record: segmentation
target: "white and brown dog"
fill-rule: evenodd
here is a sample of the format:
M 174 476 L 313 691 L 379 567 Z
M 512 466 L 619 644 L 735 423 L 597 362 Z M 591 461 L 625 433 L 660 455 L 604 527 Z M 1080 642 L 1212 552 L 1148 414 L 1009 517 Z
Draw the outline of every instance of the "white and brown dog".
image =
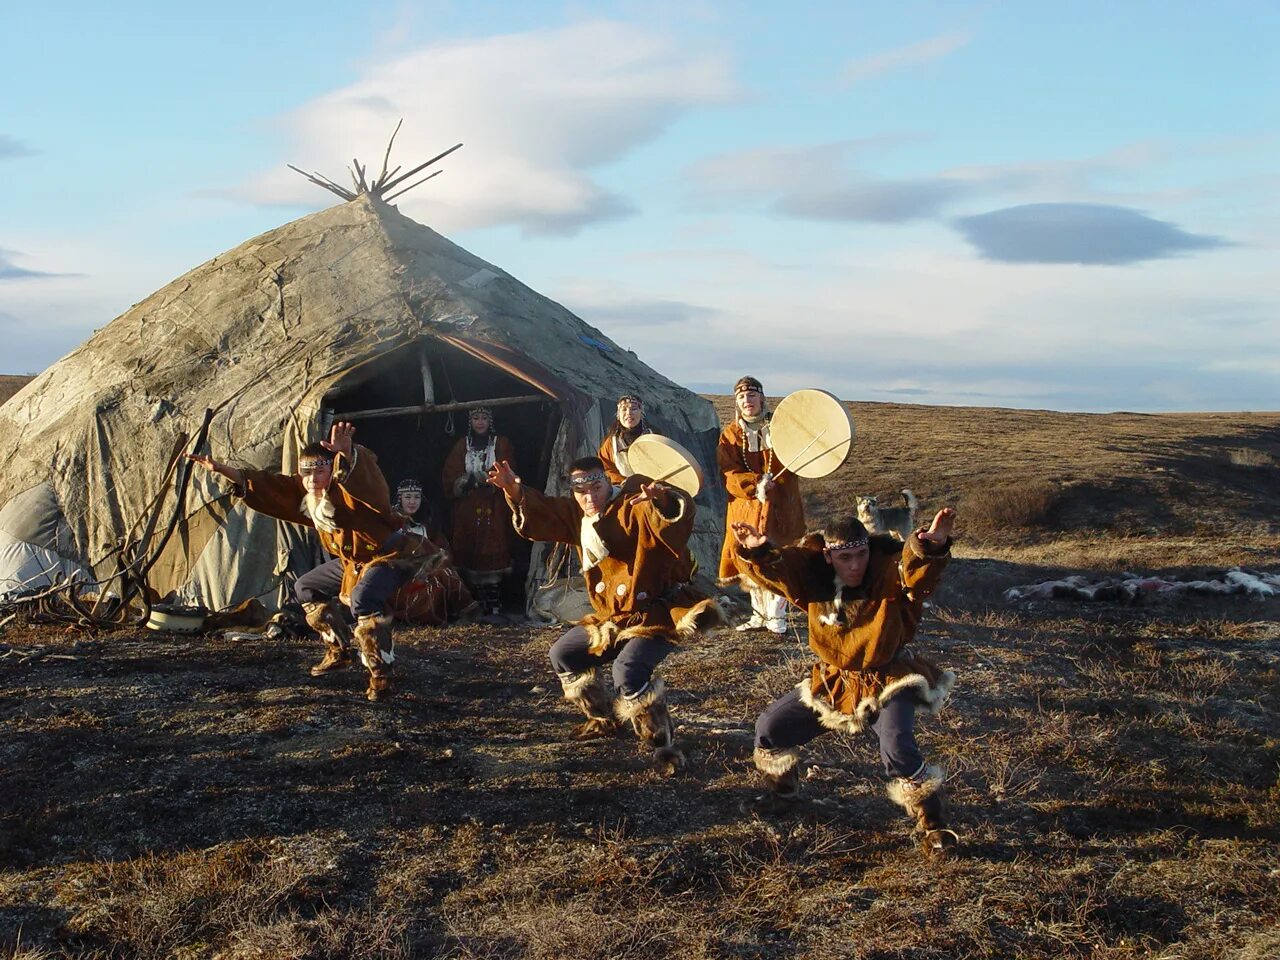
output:
M 872 534 L 889 534 L 904 542 L 918 526 L 918 500 L 910 489 L 902 489 L 901 493 L 904 499 L 905 507 L 879 507 L 877 498 L 873 496 L 860 496 L 856 498 L 857 514 L 858 519 Z

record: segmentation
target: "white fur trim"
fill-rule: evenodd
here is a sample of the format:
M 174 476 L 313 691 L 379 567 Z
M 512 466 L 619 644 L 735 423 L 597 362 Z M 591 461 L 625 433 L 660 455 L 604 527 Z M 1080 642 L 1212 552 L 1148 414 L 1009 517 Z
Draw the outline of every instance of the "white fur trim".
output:
M 923 802 L 941 788 L 945 779 L 945 769 L 936 765 L 929 765 L 926 769 L 926 779 L 919 783 L 905 778 L 896 778 L 887 785 L 887 793 L 890 800 L 914 817 L 918 816 Z
M 384 664 L 393 664 L 395 659 L 394 644 L 394 636 L 390 631 L 393 620 L 391 616 L 379 615 L 371 615 L 358 619 L 356 626 L 357 634 L 365 625 L 374 630 L 375 644 L 378 649 L 378 656 Z M 386 638 L 390 648 L 384 650 L 376 641 L 381 628 L 387 629 Z M 362 664 L 367 668 L 371 667 L 370 658 L 361 647 L 360 654 Z
M 940 711 L 949 697 L 955 682 L 955 673 L 948 670 L 941 673 L 937 685 L 931 687 L 923 675 L 915 673 L 899 678 L 886 686 L 878 696 L 864 697 L 856 706 L 852 715 L 837 710 L 827 699 L 813 695 L 808 677 L 796 685 L 801 701 L 816 713 L 821 724 L 828 729 L 846 733 L 857 733 L 871 723 L 880 709 L 893 698 L 908 691 L 912 691 L 924 715 L 933 715 Z
M 598 682 L 599 676 L 598 669 L 594 667 L 576 674 L 572 673 L 561 674 L 557 675 L 561 683 L 564 697 L 567 701 L 580 699 L 584 691 L 594 683 Z
M 328 499 L 327 490 L 318 497 L 310 493 L 305 494 L 301 507 L 302 511 L 310 517 L 315 527 L 322 532 L 335 533 L 339 529 L 334 520 L 336 513 L 335 505 Z
M 685 641 L 692 641 L 701 631 L 724 625 L 727 621 L 723 609 L 715 598 L 707 598 L 688 610 L 676 623 L 676 633 Z
M 662 700 L 665 694 L 665 683 L 660 679 L 656 679 L 639 695 L 633 698 L 619 697 L 615 702 L 615 709 L 620 719 L 630 721 L 643 712 L 651 705 Z
M 796 747 L 774 750 L 764 748 L 757 746 L 754 750 L 753 759 L 757 770 L 764 774 L 774 776 L 781 776 L 785 774 L 798 764 L 801 753 L 800 748 Z

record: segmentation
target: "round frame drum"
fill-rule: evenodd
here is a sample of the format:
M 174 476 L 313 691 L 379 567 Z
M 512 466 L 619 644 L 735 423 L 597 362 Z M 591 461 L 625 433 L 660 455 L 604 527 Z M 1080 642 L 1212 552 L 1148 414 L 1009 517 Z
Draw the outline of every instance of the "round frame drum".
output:
M 697 461 L 689 451 L 676 442 L 666 437 L 651 433 L 640 435 L 627 450 L 629 464 L 635 473 L 678 487 L 692 497 L 697 495 L 702 488 L 703 474 Z
M 828 476 L 844 464 L 850 453 L 855 433 L 854 421 L 843 403 L 831 393 L 818 389 L 802 389 L 788 395 L 778 403 L 770 421 L 770 435 L 776 457 L 786 470 L 798 477 L 817 478 Z

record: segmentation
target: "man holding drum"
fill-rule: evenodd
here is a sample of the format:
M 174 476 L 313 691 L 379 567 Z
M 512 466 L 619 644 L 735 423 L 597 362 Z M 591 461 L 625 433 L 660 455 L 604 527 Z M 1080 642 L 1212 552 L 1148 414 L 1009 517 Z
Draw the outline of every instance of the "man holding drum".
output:
M 684 755 L 676 748 L 662 680 L 653 678 L 654 669 L 680 640 L 720 621 L 718 605 L 688 585 L 687 541 L 693 529 L 695 505 L 685 490 L 635 474 L 620 487 L 610 485 L 599 457 L 583 457 L 569 465 L 570 497 L 551 497 L 524 485 L 505 460 L 490 469 L 488 483 L 502 490 L 511 509 L 516 532 L 530 540 L 562 542 L 577 545 L 594 613 L 564 634 L 551 648 L 550 657 L 567 699 L 575 703 L 588 718 L 573 731 L 576 740 L 611 735 L 617 728 L 617 718 L 631 723 L 636 733 L 653 748 L 655 767 L 669 775 L 684 767 Z M 603 685 L 598 668 L 610 662 L 617 697 Z
M 929 528 L 916 531 L 903 543 L 889 536 L 870 536 L 857 518 L 844 519 L 792 546 L 777 546 L 752 524 L 735 523 L 732 529 L 738 561 L 745 572 L 808 610 L 810 647 L 819 660 L 796 688 L 768 706 L 757 720 L 754 761 L 775 799 L 788 801 L 799 794 L 798 768 L 802 745 L 830 730 L 853 733 L 869 726 L 876 732 L 886 772 L 890 775 L 889 796 L 915 820 L 927 853 L 941 853 L 956 845 L 957 837 L 944 820 L 941 768 L 925 763 L 913 734 L 916 713 L 932 714 L 943 707 L 956 677 L 910 649 L 926 598 L 933 592 L 948 561 L 955 514 L 950 507 L 938 511 Z
M 775 544 L 787 544 L 804 534 L 804 513 L 797 477 L 776 460 L 770 430 L 770 418 L 761 382 L 753 376 L 743 376 L 733 387 L 737 416 L 721 432 L 717 452 L 717 460 L 728 495 L 725 537 L 722 548 L 719 575 L 721 585 L 737 582 L 751 596 L 752 616 L 736 629 L 743 630 L 766 629 L 779 636 L 787 631 L 787 600 L 751 576 L 739 562 L 732 528 L 735 523 L 746 523 L 762 531 Z

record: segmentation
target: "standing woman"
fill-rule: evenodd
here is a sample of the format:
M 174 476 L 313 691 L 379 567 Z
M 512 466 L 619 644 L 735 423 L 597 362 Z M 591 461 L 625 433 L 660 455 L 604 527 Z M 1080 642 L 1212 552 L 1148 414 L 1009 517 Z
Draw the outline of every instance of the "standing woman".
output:
M 797 478 L 791 473 L 782 471 L 776 460 L 769 432 L 769 414 L 761 382 L 753 376 L 743 376 L 734 386 L 736 418 L 721 431 L 716 457 L 728 495 L 725 538 L 723 543 L 719 573 L 720 584 L 738 583 L 751 597 L 752 615 L 738 630 L 766 629 L 779 636 L 787 632 L 787 600 L 763 586 L 738 562 L 737 541 L 732 531 L 735 523 L 747 523 L 761 531 L 773 543 L 785 546 L 805 533 L 803 505 Z
M 599 448 L 598 455 L 604 466 L 607 478 L 614 486 L 621 486 L 625 479 L 635 472 L 630 465 L 627 452 L 634 441 L 641 435 L 655 432 L 644 418 L 643 400 L 635 394 L 625 394 L 618 399 L 615 419 Z
M 514 450 L 508 438 L 495 434 L 490 408 L 476 407 L 468 411 L 468 435 L 459 439 L 446 460 L 442 477 L 445 495 L 453 501 L 453 522 L 452 541 L 456 562 L 487 617 L 501 617 L 501 582 L 512 566 L 510 540 L 511 521 L 510 512 L 500 491 L 487 484 L 488 473 L 498 462 L 515 460 Z

